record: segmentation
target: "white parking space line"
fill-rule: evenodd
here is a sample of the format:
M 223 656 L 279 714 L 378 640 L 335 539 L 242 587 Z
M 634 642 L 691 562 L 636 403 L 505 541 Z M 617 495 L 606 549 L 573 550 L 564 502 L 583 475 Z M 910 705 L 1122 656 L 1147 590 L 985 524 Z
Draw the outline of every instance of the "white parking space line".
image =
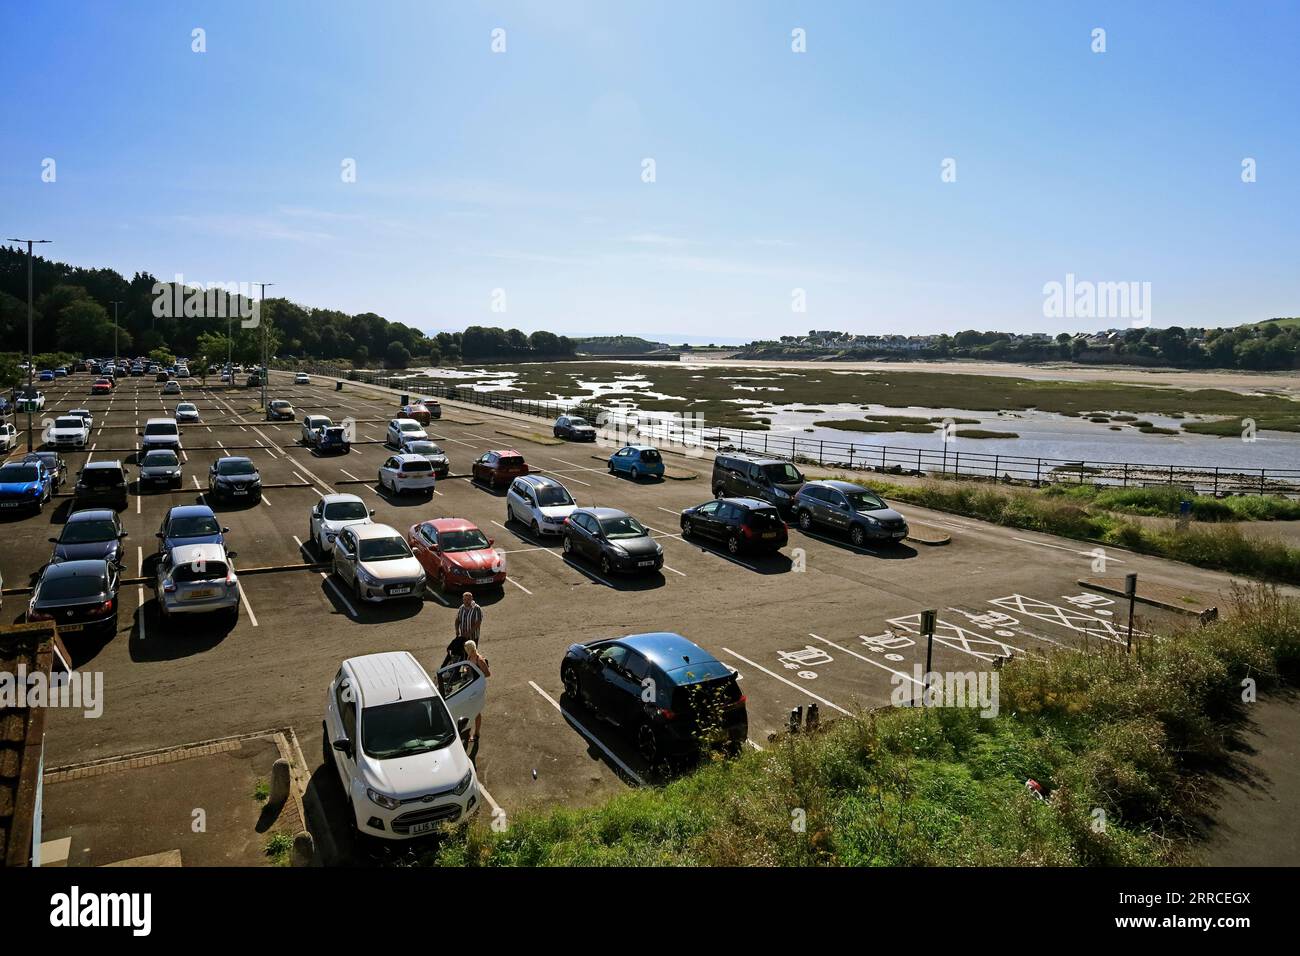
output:
M 454 606 L 450 600 L 444 597 L 430 585 L 426 584 L 426 593 L 437 602 L 445 607 L 450 608 Z
M 675 569 L 671 567 L 664 563 L 661 567 L 665 570 L 669 571 L 683 577 L 687 576 L 686 574 Z
M 1073 554 L 1091 557 L 1096 549 L 1086 551 L 1020 537 L 1015 536 L 1011 536 L 1013 539 L 1021 542 L 1068 552 Z M 1127 563 L 1118 558 L 1110 557 L 1108 552 L 1106 561 L 1120 564 Z
M 654 536 L 661 537 L 675 538 L 681 540 L 683 536 L 679 533 L 673 533 L 661 530 L 648 525 L 644 525 L 648 530 L 652 532 Z
M 838 711 L 847 716 L 852 716 L 851 712 L 813 693 L 803 686 L 796 684 L 782 676 L 771 671 L 726 647 L 721 647 L 722 651 L 776 679 L 803 694 Z
M 344 469 L 340 468 L 339 471 L 349 478 L 355 481 L 363 481 L 363 479 L 358 478 L 358 477 Z
M 923 682 L 904 672 L 887 666 L 867 656 L 859 654 L 852 650 L 813 633 L 809 633 L 809 636 L 867 663 L 907 679 L 920 686 L 924 686 Z
M 603 743 L 583 726 L 570 712 L 564 710 L 562 706 L 535 682 L 530 680 L 529 685 L 554 707 L 566 721 L 576 728 L 590 744 L 594 744 L 630 778 L 641 786 L 645 786 L 645 781 Z
M 291 472 L 297 479 L 310 487 L 312 483 L 297 472 L 291 470 Z M 325 497 L 316 487 L 311 487 L 311 490 L 318 494 L 319 497 Z
M 591 483 L 573 477 L 565 472 L 556 470 L 538 467 L 535 471 L 547 474 L 559 475 L 567 481 L 575 482 L 591 488 Z
M 242 609 L 246 611 L 253 627 L 259 627 L 258 622 L 254 612 L 248 600 L 241 581 L 237 577 L 237 587 L 240 593 Z
M 263 492 L 261 498 L 261 502 L 268 507 L 271 507 L 271 504 Z
M 517 582 L 514 578 L 507 575 L 506 580 L 513 585 L 531 596 L 533 592 Z

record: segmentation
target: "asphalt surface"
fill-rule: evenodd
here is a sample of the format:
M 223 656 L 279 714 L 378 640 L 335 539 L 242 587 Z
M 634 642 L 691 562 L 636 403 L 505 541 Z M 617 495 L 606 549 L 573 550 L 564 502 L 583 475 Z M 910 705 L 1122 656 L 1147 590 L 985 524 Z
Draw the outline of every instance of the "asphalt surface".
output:
M 350 383 L 338 393 L 330 380 L 299 387 L 277 373 L 267 397 L 289 399 L 297 411 L 357 420 L 357 442 L 347 456 L 320 457 L 298 444 L 299 424 L 265 422 L 257 390 L 186 381 L 183 396 L 163 398 L 153 378 L 124 378 L 112 397 L 89 397 L 89 374 L 47 383 L 45 418 L 81 406 L 96 415 L 88 452 L 65 454 L 72 476 L 87 459 L 122 459 L 133 477 L 136 430 L 183 399 L 198 404 L 204 423 L 184 426 L 185 486 L 180 492 L 135 492 L 121 517 L 127 530 L 127 575 L 148 574 L 155 533 L 169 505 L 198 502 L 210 462 L 226 453 L 251 456 L 269 487 L 260 504 L 215 504 L 240 568 L 295 566 L 319 560 L 306 541 L 309 510 L 322 493 L 355 492 L 376 510 L 375 518 L 404 532 L 421 519 L 451 516 L 472 520 L 507 553 L 509 583 L 479 596 L 485 615 L 481 645 L 492 666 L 476 762 L 492 806 L 506 813 L 543 804 L 585 805 L 657 779 L 628 740 L 564 697 L 558 670 L 571 642 L 657 630 L 679 631 L 739 671 L 747 702 L 751 746 L 763 748 L 786 727 L 791 709 L 817 703 L 823 720 L 889 703 L 896 684 L 915 691 L 914 665 L 924 667 L 927 647 L 917 630 L 922 609 L 938 609 L 932 668 L 941 672 L 985 671 L 1000 654 L 1047 654 L 1062 646 L 1085 646 L 1098 653 L 1122 650 L 1128 611 L 1117 598 L 1085 593 L 1076 581 L 1098 573 L 1092 546 L 900 505 L 918 530 L 951 534 L 947 547 L 911 543 L 859 549 L 829 533 L 807 535 L 792 526 L 788 548 L 775 557 L 737 559 L 679 537 L 678 512 L 708 499 L 712 456 L 666 455 L 672 480 L 639 483 L 611 476 L 599 459 L 617 446 L 553 443 L 549 422 L 449 402 L 428 431 L 450 455 L 454 477 L 486 449 L 514 447 L 534 469 L 561 479 L 581 505 L 622 507 L 655 531 L 665 550 L 665 570 L 646 577 L 603 579 L 597 569 L 564 558 L 558 539 L 534 541 L 525 528 L 505 525 L 505 498 L 460 476 L 441 480 L 433 497 L 397 497 L 375 490 L 386 421 L 397 414 L 397 395 Z M 325 573 L 299 569 L 241 576 L 244 604 L 234 627 L 196 620 L 163 626 L 149 586 L 124 586 L 117 633 L 109 640 L 69 636 L 75 667 L 104 674 L 105 703 L 98 720 L 56 709 L 47 730 L 47 767 L 276 727 L 295 729 L 322 805 L 336 804 L 337 781 L 321 769 L 321 726 L 327 686 L 343 658 L 406 648 L 433 672 L 453 631 L 457 594 L 360 607 Z M 39 516 L 0 518 L 0 571 L 8 588 L 30 584 L 47 559 L 71 499 L 59 498 Z M 1229 577 L 1110 548 L 1105 573 L 1139 572 L 1143 580 L 1190 588 L 1227 602 Z M 1168 613 L 1139 606 L 1138 631 L 1174 620 Z M 27 599 L 13 594 L 4 597 L 3 620 L 20 620 Z

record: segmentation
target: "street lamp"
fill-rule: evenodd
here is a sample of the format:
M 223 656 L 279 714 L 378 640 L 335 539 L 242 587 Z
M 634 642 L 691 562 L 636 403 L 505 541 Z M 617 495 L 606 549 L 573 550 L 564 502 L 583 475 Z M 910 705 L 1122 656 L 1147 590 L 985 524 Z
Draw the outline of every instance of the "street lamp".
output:
M 119 360 L 118 349 L 118 307 L 122 302 L 115 300 L 110 302 L 114 307 L 114 358 L 115 370 Z
M 8 241 L 27 244 L 27 278 L 28 306 L 27 310 L 28 324 L 28 362 L 27 415 L 27 452 L 33 451 L 33 419 L 32 421 L 34 391 L 33 386 L 34 366 L 33 343 L 33 289 L 32 266 L 32 245 L 37 244 L 48 244 L 51 240 L 12 239 Z
M 260 286 L 259 308 L 258 315 L 262 331 L 262 355 L 260 379 L 261 383 L 261 402 L 264 413 L 267 407 L 267 380 L 269 376 L 268 368 L 267 349 L 268 342 L 267 333 L 267 323 L 263 313 L 264 306 L 265 288 L 275 284 L 271 282 L 254 283 Z

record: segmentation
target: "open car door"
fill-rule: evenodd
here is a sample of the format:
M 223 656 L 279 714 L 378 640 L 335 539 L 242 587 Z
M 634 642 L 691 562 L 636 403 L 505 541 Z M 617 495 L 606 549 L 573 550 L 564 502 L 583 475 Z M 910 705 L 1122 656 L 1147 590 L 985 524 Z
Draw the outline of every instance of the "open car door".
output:
M 437 685 L 454 720 L 458 723 L 465 717 L 472 724 L 475 718 L 481 714 L 485 701 L 486 679 L 480 670 L 473 664 L 466 661 L 453 664 L 439 670 L 436 675 Z

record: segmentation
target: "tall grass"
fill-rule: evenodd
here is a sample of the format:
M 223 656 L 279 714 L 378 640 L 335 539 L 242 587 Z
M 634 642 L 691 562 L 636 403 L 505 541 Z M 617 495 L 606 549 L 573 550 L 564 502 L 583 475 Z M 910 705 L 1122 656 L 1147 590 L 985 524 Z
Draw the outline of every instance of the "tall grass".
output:
M 1300 501 L 1274 495 L 1245 495 L 1220 498 L 1204 495 L 1191 494 L 1177 487 L 1164 486 L 1132 488 L 1114 488 L 1090 485 L 1050 485 L 1040 493 L 1050 497 L 1064 497 L 1111 511 L 1148 516 L 1178 517 L 1183 499 L 1190 501 L 1192 518 L 1202 521 L 1249 521 L 1300 520 Z
M 633 791 L 591 808 L 529 811 L 512 818 L 502 833 L 480 821 L 449 838 L 423 862 L 450 865 L 1156 865 L 1189 862 L 1195 821 L 1206 808 L 1207 776 L 1227 761 L 1232 726 L 1243 708 L 1241 682 L 1249 676 L 1264 690 L 1300 674 L 1300 605 L 1263 586 L 1235 592 L 1233 609 L 1217 624 L 1151 639 L 1134 653 L 1063 651 L 1044 659 L 1018 657 L 1001 669 L 1000 714 L 987 719 L 966 708 L 889 709 L 842 718 L 815 733 L 784 738 L 767 750 L 707 766 L 663 788 Z M 1025 779 L 1038 780 L 1050 794 L 1045 802 L 1027 792 Z

